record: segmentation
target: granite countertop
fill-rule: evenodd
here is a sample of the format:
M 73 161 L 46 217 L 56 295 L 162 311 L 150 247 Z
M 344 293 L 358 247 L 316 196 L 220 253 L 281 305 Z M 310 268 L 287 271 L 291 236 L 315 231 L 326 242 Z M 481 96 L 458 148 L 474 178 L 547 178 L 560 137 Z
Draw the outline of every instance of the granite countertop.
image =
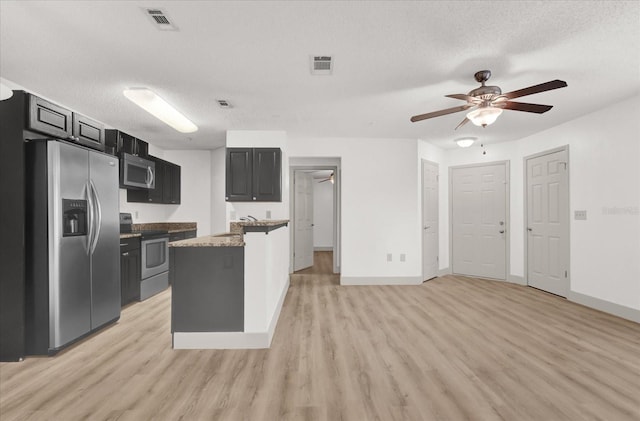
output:
M 169 244 L 169 247 L 244 247 L 245 245 L 242 234 L 234 233 L 223 233 L 221 234 L 212 235 L 176 241 Z
M 281 227 L 288 225 L 289 221 L 287 218 L 282 220 L 268 220 L 246 221 L 234 221 L 230 222 L 230 231 L 233 233 L 262 232 L 268 233 L 268 232 Z
M 197 222 L 161 222 L 159 223 L 146 223 L 132 224 L 132 233 L 120 233 L 120 239 L 124 239 L 136 237 L 140 237 L 141 235 L 140 231 L 147 230 L 166 230 L 169 234 L 197 230 Z
M 189 231 L 196 230 L 197 228 L 197 222 L 163 222 L 161 223 L 145 223 L 133 224 L 132 228 L 134 231 L 147 230 L 166 230 L 170 233 Z
M 132 238 L 136 237 L 140 237 L 142 235 L 138 232 L 134 232 L 130 233 L 120 233 L 120 234 L 119 238 L 122 239 Z

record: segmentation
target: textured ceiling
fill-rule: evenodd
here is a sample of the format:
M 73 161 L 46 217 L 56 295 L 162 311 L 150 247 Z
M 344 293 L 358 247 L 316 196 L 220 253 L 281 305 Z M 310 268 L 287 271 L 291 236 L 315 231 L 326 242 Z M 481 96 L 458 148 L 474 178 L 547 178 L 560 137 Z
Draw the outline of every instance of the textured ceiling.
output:
M 159 147 L 173 149 L 208 149 L 223 145 L 226 130 L 285 130 L 294 136 L 420 138 L 444 147 L 454 147 L 453 139 L 472 135 L 487 143 L 519 139 L 640 93 L 640 2 L 590 1 L 510 1 L 436 1 L 256 2 L 172 1 L 5 1 L 0 1 L 0 77 L 141 138 Z M 545 115 L 505 111 L 495 124 L 484 129 L 469 124 L 454 132 L 464 112 L 411 124 L 410 116 L 464 104 L 443 95 L 467 92 L 478 86 L 472 75 L 483 68 L 494 73 L 488 84 L 500 86 L 505 92 L 556 79 L 566 80 L 569 87 L 526 97 L 521 101 L 554 105 Z M 201 129 L 190 135 L 180 134 L 129 102 L 122 94 L 123 88 L 148 86 L 193 120 Z M 180 30 L 174 32 L 157 30 L 144 13 L 144 7 L 161 7 Z M 333 55 L 335 62 L 333 76 L 311 76 L 309 55 Z M 228 99 L 233 108 L 221 109 L 215 99 Z

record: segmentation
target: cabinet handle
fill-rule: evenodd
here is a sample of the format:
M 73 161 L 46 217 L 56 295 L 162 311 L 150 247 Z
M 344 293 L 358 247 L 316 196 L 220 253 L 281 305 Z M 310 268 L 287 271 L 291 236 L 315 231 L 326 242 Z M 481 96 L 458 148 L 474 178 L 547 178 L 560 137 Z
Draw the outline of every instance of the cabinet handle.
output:
M 253 197 L 253 200 L 256 200 L 256 197 Z
M 126 252 L 121 255 L 125 256 L 128 256 L 129 254 L 129 252 Z

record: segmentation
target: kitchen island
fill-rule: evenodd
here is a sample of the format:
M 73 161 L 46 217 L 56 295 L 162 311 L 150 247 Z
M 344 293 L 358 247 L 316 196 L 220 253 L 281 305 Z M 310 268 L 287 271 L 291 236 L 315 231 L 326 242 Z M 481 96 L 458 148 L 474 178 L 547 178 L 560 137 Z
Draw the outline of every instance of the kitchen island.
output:
M 170 246 L 173 255 L 172 320 L 173 348 L 178 349 L 214 349 L 269 348 L 289 284 L 288 267 L 289 243 L 288 220 L 262 220 L 254 221 L 231 222 L 230 232 L 173 242 Z

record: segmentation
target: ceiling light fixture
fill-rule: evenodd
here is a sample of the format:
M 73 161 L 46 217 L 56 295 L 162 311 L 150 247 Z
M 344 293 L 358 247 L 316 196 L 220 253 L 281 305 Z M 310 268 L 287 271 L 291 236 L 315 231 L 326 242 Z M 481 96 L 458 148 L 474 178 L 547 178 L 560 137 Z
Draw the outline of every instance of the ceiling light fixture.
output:
M 123 91 L 124 96 L 157 118 L 181 133 L 191 133 L 198 130 L 197 126 L 151 90 L 146 88 L 130 88 Z
M 467 138 L 462 138 L 454 140 L 459 147 L 465 148 L 469 147 L 473 145 L 476 139 L 477 138 L 469 137 L 465 137 Z
M 474 125 L 479 126 L 485 127 L 490 124 L 494 123 L 503 110 L 499 108 L 491 106 L 483 106 L 485 107 L 480 107 L 468 113 L 466 116 Z

